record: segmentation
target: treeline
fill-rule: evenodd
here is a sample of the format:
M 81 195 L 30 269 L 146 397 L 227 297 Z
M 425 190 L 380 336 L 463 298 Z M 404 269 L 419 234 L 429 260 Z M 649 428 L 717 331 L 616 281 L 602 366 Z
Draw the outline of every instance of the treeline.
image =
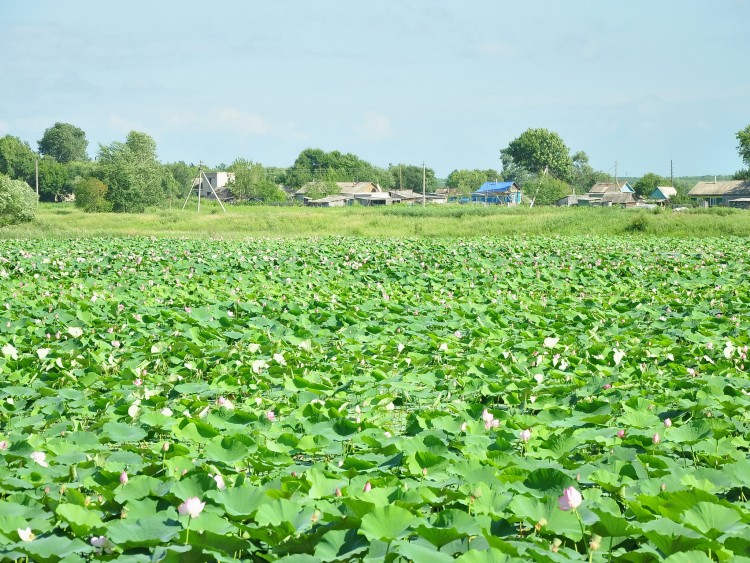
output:
M 336 182 L 368 181 L 377 183 L 385 190 L 409 190 L 434 192 L 438 187 L 447 187 L 457 197 L 475 192 L 485 181 L 513 181 L 521 186 L 526 196 L 538 205 L 552 204 L 569 193 L 585 194 L 597 181 L 612 181 L 611 173 L 594 169 L 584 151 L 572 152 L 557 133 L 543 129 L 529 129 L 500 151 L 501 170 L 456 169 L 444 180 L 437 179 L 433 169 L 413 164 L 390 164 L 385 168 L 376 166 L 352 154 L 311 148 L 303 150 L 289 168 L 269 167 L 245 158 L 237 158 L 230 164 L 220 164 L 205 169 L 234 172 L 235 180 L 228 188 L 235 200 L 249 202 L 275 202 L 287 200 L 290 193 L 311 182 L 316 186 L 307 195 L 320 196 L 337 192 Z M 139 212 L 153 206 L 162 206 L 189 194 L 198 175 L 198 165 L 179 162 L 163 163 L 158 161 L 155 141 L 147 133 L 131 131 L 123 142 L 100 145 L 95 160 L 89 158 L 85 132 L 71 124 L 58 122 L 44 132 L 35 152 L 27 142 L 10 135 L 0 138 L 0 174 L 33 187 L 38 180 L 40 201 L 60 201 L 74 196 L 78 205 L 89 211 L 114 211 Z M 657 185 L 669 185 L 669 180 L 654 172 L 630 182 L 638 196 L 648 197 Z M 750 126 L 737 134 L 739 153 L 748 168 L 737 173 L 735 177 L 750 177 Z M 683 198 L 695 182 L 683 178 L 674 182 Z

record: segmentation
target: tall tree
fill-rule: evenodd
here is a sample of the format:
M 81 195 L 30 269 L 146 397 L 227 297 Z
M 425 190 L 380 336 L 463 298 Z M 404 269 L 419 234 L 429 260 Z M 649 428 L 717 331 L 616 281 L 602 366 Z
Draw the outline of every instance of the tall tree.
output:
M 391 165 L 389 169 L 392 179 L 392 185 L 397 189 L 412 190 L 416 192 L 421 192 L 423 188 L 423 167 L 416 165 L 397 164 L 399 165 Z M 430 168 L 425 168 L 424 172 L 425 186 L 426 192 L 434 192 L 438 185 L 434 170 Z
M 738 141 L 737 150 L 746 167 L 746 168 L 737 172 L 734 177 L 735 179 L 744 180 L 750 180 L 750 124 L 741 131 L 737 132 L 736 137 Z
M 87 150 L 88 144 L 85 134 L 83 130 L 69 123 L 56 122 L 53 126 L 45 130 L 42 138 L 38 142 L 38 147 L 41 154 L 50 156 L 59 162 L 63 164 L 74 161 L 83 161 L 88 160 Z
M 169 179 L 164 169 L 156 157 L 156 143 L 149 135 L 132 130 L 128 135 L 125 143 L 115 142 L 107 146 L 101 144 L 98 157 L 101 178 L 108 187 L 107 197 L 112 204 L 113 210 L 119 212 L 143 212 L 149 206 L 163 205 L 169 190 Z
M 560 136 L 556 133 L 542 128 L 528 129 L 501 151 L 501 158 L 503 162 L 503 172 L 505 176 L 506 163 L 519 166 L 532 173 L 540 173 L 546 169 L 555 177 L 566 182 L 571 181 L 573 164 L 567 147 Z
M 28 144 L 17 137 L 6 135 L 0 139 L 0 173 L 7 175 L 12 179 L 16 179 L 21 180 L 30 184 L 34 182 L 35 170 L 35 162 L 36 156 Z
M 325 179 L 333 181 L 358 181 L 375 182 L 386 188 L 383 183 L 389 179 L 386 172 L 352 154 L 336 151 L 326 152 L 321 149 L 308 148 L 302 151 L 286 174 L 285 183 L 291 187 L 297 189 L 309 182 L 314 180 L 319 181 Z
M 69 179 L 67 167 L 48 155 L 44 155 L 39 162 L 39 189 L 40 199 L 47 201 L 59 201 L 73 192 L 73 186 Z
M 237 199 L 251 201 L 274 202 L 284 201 L 287 195 L 272 181 L 267 176 L 266 171 L 262 165 L 245 159 L 236 159 L 229 168 L 235 175 L 234 183 L 230 186 L 230 190 Z
M 0 227 L 8 225 L 31 221 L 35 215 L 37 207 L 37 198 L 36 194 L 27 183 L 21 180 L 13 179 L 6 175 L 0 173 Z
M 472 170 L 465 169 L 461 170 L 455 170 L 451 172 L 446 180 L 446 187 L 456 190 L 459 194 L 466 195 L 475 191 L 487 181 L 498 181 L 503 178 L 497 171 L 489 169 L 487 170 Z
M 654 173 L 648 173 L 643 176 L 632 186 L 636 194 L 640 197 L 647 197 L 651 195 L 657 186 L 665 186 L 669 184 L 669 181 L 661 176 Z

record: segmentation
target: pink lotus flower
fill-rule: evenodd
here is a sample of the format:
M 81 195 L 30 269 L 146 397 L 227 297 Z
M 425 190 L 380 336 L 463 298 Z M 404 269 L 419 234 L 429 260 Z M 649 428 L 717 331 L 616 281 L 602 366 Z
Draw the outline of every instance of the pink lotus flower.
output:
M 267 411 L 265 415 L 268 421 L 272 422 L 276 420 L 276 416 L 273 410 Z
M 581 494 L 575 487 L 571 486 L 564 490 L 562 496 L 558 500 L 558 506 L 562 511 L 574 510 L 581 505 L 583 499 Z
M 8 449 L 9 445 L 8 441 L 7 440 L 4 440 L 0 441 L 0 450 L 4 450 Z
M 526 429 L 519 432 L 519 439 L 525 443 L 529 441 L 531 437 L 531 429 Z
M 621 439 L 624 438 L 625 434 L 625 430 L 624 429 L 620 429 L 617 433 L 617 437 Z
M 654 445 L 656 445 L 660 443 L 661 439 L 659 433 L 655 433 L 652 438 L 652 441 Z
M 363 492 L 370 492 L 372 488 L 372 486 L 370 482 L 369 481 L 364 485 Z
M 213 476 L 213 478 L 216 484 L 218 489 L 221 490 L 225 488 L 226 486 L 222 475 L 217 473 L 217 474 Z
M 668 428 L 672 426 L 672 422 L 670 418 L 666 418 L 663 423 L 665 428 Z
M 115 546 L 106 536 L 95 536 L 90 539 L 90 544 L 97 549 L 97 552 L 100 553 L 103 551 L 108 554 L 113 553 Z
M 42 467 L 48 467 L 48 463 L 46 461 L 46 454 L 43 452 L 33 452 L 30 456 L 32 460 Z
M 127 471 L 122 471 L 120 475 L 119 480 L 122 485 L 125 485 L 129 480 L 128 476 L 126 472 Z
M 178 506 L 178 511 L 180 515 L 188 515 L 192 518 L 197 518 L 203 510 L 205 506 L 205 502 L 201 502 L 200 497 L 190 497 L 184 502 Z

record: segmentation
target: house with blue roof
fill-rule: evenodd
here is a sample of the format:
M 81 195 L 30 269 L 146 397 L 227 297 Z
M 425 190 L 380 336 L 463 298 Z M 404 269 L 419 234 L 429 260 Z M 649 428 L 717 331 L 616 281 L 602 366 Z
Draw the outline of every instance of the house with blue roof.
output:
M 522 192 L 519 186 L 514 182 L 509 182 L 487 181 L 476 191 L 471 194 L 471 202 L 476 203 L 511 205 L 516 205 L 521 204 Z

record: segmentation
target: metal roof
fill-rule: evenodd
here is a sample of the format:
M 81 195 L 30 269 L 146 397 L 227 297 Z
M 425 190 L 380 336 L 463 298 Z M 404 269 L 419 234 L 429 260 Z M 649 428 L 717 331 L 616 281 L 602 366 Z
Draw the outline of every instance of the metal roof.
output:
M 474 193 L 480 194 L 493 193 L 501 192 L 499 193 L 510 191 L 515 186 L 516 190 L 518 190 L 518 186 L 513 182 L 491 182 L 487 181 Z
M 705 182 L 698 182 L 690 191 L 688 195 L 692 197 L 699 196 L 730 196 L 734 195 L 741 196 L 750 196 L 750 181 L 735 180 L 737 181 Z

